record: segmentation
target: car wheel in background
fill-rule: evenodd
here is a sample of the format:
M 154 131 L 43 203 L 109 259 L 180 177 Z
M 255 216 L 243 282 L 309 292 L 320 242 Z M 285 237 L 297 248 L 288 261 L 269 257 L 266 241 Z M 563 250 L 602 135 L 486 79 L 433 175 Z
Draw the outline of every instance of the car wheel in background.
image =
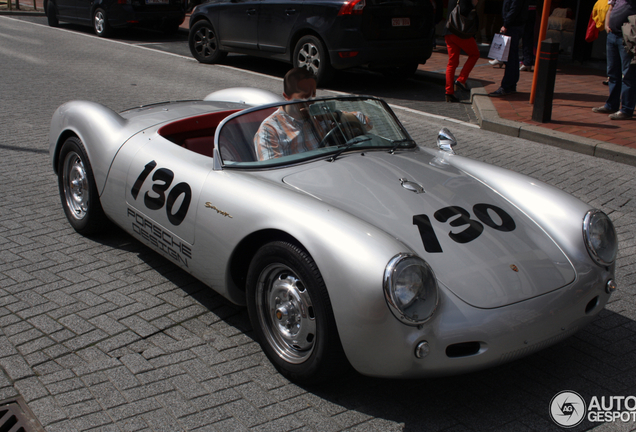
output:
M 55 4 L 51 1 L 49 1 L 47 5 L 46 11 L 47 21 L 49 26 L 54 27 L 58 27 L 59 25 L 59 21 L 57 15 L 57 9 Z
M 95 33 L 100 37 L 106 37 L 110 35 L 111 31 L 110 24 L 109 26 L 106 13 L 103 9 L 99 8 L 94 11 L 93 16 L 93 24 Z
M 301 38 L 296 45 L 293 56 L 293 63 L 294 67 L 304 67 L 313 72 L 316 77 L 318 85 L 325 85 L 333 76 L 335 71 L 331 65 L 327 51 L 321 40 L 314 36 L 309 35 Z
M 215 32 L 212 26 L 208 21 L 202 20 L 194 24 L 189 33 L 189 46 L 192 54 L 199 62 L 208 64 L 217 63 L 223 60 L 228 53 L 219 49 L 218 40 Z
M 348 364 L 341 346 L 328 294 L 324 282 L 314 261 L 304 250 L 290 243 L 279 241 L 268 244 L 260 248 L 251 262 L 247 277 L 247 301 L 249 316 L 258 339 L 264 352 L 277 369 L 290 380 L 302 383 L 312 383 L 343 371 Z
M 101 205 L 91 166 L 80 138 L 70 137 L 63 144 L 59 155 L 58 166 L 58 184 L 60 196 L 66 217 L 73 228 L 80 234 L 87 235 L 97 233 L 109 224 Z
M 388 68 L 384 68 L 381 70 L 384 76 L 391 79 L 397 79 L 402 80 L 410 78 L 414 76 L 418 69 L 419 64 L 417 62 L 413 62 L 402 65 Z

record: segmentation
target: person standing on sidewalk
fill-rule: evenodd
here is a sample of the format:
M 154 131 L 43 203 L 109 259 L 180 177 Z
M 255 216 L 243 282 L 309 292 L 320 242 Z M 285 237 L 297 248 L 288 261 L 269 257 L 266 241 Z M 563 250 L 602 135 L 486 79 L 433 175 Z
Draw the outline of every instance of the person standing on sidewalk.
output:
M 474 36 L 466 38 L 462 38 L 454 34 L 446 26 L 443 33 L 447 47 L 448 54 L 449 58 L 446 70 L 446 81 L 445 94 L 446 102 L 460 102 L 454 94 L 455 90 L 460 89 L 464 91 L 468 91 L 467 80 L 470 73 L 480 57 L 480 52 Z M 459 1 L 460 14 L 465 17 L 474 9 L 479 0 L 449 0 L 448 5 L 449 14 L 456 6 Z M 469 56 L 464 65 L 457 80 L 455 80 L 455 72 L 459 64 L 460 54 L 462 50 Z
M 538 35 L 535 31 L 535 25 L 537 14 L 537 0 L 529 0 L 528 9 L 528 15 L 524 25 L 524 29 L 521 37 L 522 45 L 522 65 L 520 65 L 520 71 L 532 71 L 535 61 L 535 50 L 537 43 Z
M 509 56 L 505 64 L 506 65 L 504 75 L 499 89 L 489 94 L 492 97 L 500 97 L 515 93 L 517 84 L 519 79 L 519 43 L 527 17 L 529 0 L 503 0 L 502 12 L 503 24 L 500 30 L 500 33 L 511 37 Z
M 608 0 L 610 6 L 605 18 L 605 29 L 607 33 L 606 49 L 607 67 L 607 74 L 609 82 L 609 96 L 604 106 L 591 109 L 597 113 L 609 114 L 609 118 L 613 120 L 625 120 L 633 117 L 634 110 L 636 103 L 636 64 L 631 64 L 632 57 L 623 45 L 622 24 L 628 21 L 628 16 L 636 14 L 636 0 Z

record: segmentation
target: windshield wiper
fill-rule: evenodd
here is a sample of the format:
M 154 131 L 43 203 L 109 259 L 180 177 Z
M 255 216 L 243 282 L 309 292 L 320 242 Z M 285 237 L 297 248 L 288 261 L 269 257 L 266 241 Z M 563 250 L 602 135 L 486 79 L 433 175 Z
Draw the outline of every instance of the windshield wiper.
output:
M 368 136 L 361 135 L 356 137 L 355 137 L 350 140 L 346 143 L 344 147 L 334 154 L 329 160 L 330 162 L 334 162 L 342 153 L 346 151 L 354 145 L 365 141 L 371 140 L 372 138 Z
M 415 144 L 415 141 L 411 139 L 407 138 L 404 139 L 391 141 L 391 142 L 393 145 L 393 146 L 389 152 L 391 154 L 393 154 L 397 148 L 398 147 L 402 144 L 405 143 L 410 143 Z

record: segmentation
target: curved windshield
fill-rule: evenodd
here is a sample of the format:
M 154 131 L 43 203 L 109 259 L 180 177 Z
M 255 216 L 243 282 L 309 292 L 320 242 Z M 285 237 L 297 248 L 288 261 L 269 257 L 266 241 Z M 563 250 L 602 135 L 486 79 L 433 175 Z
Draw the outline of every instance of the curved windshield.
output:
M 384 148 L 388 150 L 415 145 L 386 103 L 378 99 L 359 97 L 341 97 L 287 102 L 239 113 L 226 121 L 219 127 L 215 139 L 224 167 L 233 167 L 260 168 L 270 166 L 285 165 L 310 159 L 329 156 L 335 158 L 349 149 L 365 149 Z

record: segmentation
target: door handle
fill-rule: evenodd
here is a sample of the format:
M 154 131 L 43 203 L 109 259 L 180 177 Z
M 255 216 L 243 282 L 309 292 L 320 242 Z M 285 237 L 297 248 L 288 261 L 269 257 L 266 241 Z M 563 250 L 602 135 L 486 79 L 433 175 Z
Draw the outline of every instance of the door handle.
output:
M 296 10 L 294 9 L 288 9 L 286 10 L 285 11 L 286 15 L 292 15 L 296 13 Z
M 251 8 L 246 11 L 248 15 L 251 15 L 256 14 L 257 10 L 255 8 Z

